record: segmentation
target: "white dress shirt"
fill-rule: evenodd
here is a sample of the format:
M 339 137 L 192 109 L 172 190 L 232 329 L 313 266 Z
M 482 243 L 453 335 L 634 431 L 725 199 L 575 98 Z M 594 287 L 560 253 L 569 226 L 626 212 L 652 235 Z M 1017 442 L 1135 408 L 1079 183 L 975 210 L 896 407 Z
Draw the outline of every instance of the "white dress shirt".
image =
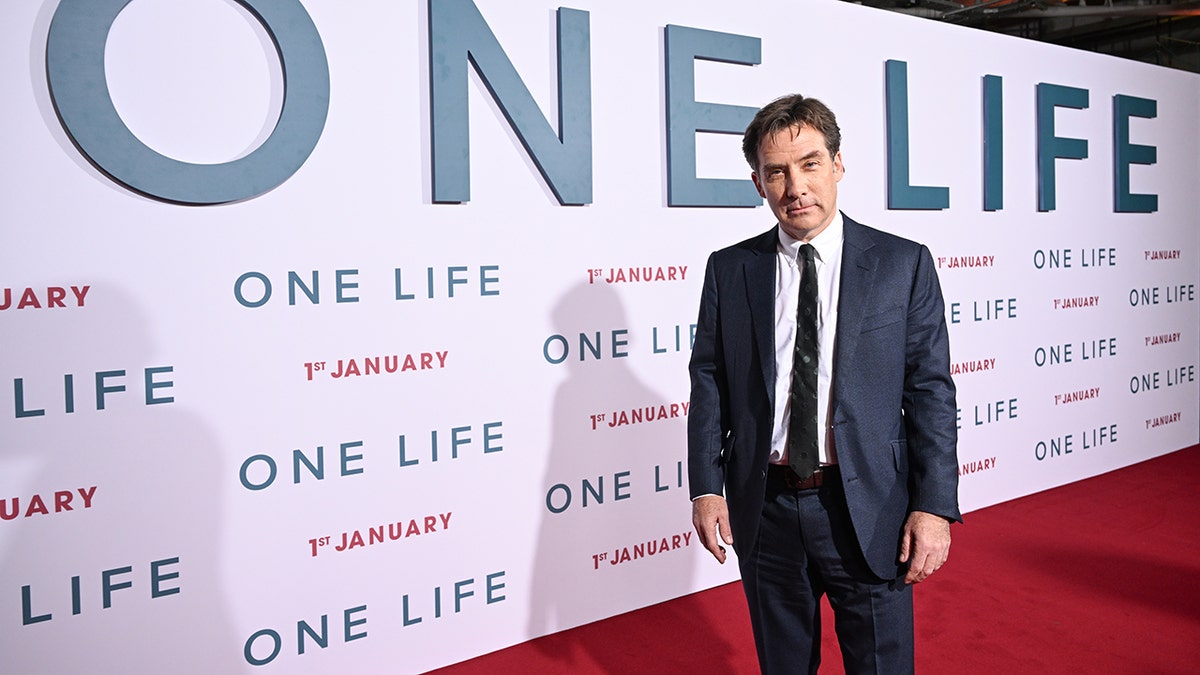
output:
M 818 429 L 823 439 L 819 449 L 819 461 L 821 465 L 837 463 L 830 418 L 830 398 L 837 319 L 843 239 L 843 219 L 839 210 L 826 228 L 809 242 L 814 248 L 817 279 L 818 331 Z M 801 244 L 780 228 L 777 252 L 775 298 L 775 360 L 776 366 L 775 401 L 770 459 L 771 463 L 788 464 L 787 443 L 790 412 L 790 395 L 794 351 L 797 334 L 798 295 L 802 271 L 802 261 L 797 261 Z

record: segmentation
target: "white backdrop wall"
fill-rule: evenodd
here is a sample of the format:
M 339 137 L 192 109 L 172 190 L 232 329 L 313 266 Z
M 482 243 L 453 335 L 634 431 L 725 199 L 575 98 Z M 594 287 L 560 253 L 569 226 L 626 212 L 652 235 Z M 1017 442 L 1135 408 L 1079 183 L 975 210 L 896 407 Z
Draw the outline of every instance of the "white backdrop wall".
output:
M 4 156 L 0 196 L 0 671 L 422 671 L 735 579 L 735 565 L 717 566 L 692 536 L 683 467 L 689 343 L 707 253 L 772 226 L 767 208 L 681 208 L 668 205 L 664 30 L 669 24 L 759 39 L 760 65 L 695 60 L 696 101 L 755 107 L 792 90 L 824 99 L 838 114 L 845 138 L 841 209 L 858 220 L 928 243 L 943 280 L 961 410 L 961 501 L 967 511 L 1094 475 L 1197 443 L 1198 257 L 1200 79 L 1196 76 L 836 3 L 574 1 L 588 16 L 593 194 L 586 206 L 562 206 L 478 74 L 470 71 L 470 201 L 432 201 L 429 5 L 425 2 L 303 0 L 329 64 L 329 113 L 312 153 L 287 180 L 261 195 L 217 205 L 182 205 L 131 190 L 89 162 L 59 119 L 47 83 L 47 38 L 58 1 L 13 0 L 0 7 Z M 209 165 L 248 155 L 271 134 L 285 98 L 282 66 L 262 23 L 234 0 L 133 0 L 114 21 L 103 53 L 107 89 L 125 126 L 158 154 Z M 473 2 L 550 125 L 557 125 L 557 49 L 554 2 Z M 947 209 L 888 209 L 886 61 L 907 64 L 911 184 L 948 189 Z M 1054 111 L 1055 135 L 1087 141 L 1087 158 L 1056 160 L 1056 208 L 1038 211 L 1038 84 L 1086 89 L 1090 105 Z M 1130 118 L 1129 143 L 1156 148 L 1153 163 L 1131 165 L 1131 192 L 1158 195 L 1152 213 L 1114 212 L 1114 96 L 1154 100 L 1156 116 Z M 983 209 L 983 76 L 1002 77 L 1003 209 Z M 735 135 L 697 134 L 698 175 L 709 178 L 747 178 Z

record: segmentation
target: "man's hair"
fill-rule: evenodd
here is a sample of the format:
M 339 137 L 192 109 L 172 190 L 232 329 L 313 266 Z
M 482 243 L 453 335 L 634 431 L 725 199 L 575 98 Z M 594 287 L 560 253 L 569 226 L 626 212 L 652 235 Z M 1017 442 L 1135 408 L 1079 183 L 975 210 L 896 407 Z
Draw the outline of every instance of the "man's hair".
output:
M 758 149 L 762 138 L 773 136 L 779 132 L 806 125 L 822 134 L 831 158 L 837 155 L 840 148 L 841 135 L 834 113 L 824 104 L 817 99 L 796 94 L 781 96 L 760 109 L 745 131 L 742 146 L 745 159 L 754 171 L 758 170 Z

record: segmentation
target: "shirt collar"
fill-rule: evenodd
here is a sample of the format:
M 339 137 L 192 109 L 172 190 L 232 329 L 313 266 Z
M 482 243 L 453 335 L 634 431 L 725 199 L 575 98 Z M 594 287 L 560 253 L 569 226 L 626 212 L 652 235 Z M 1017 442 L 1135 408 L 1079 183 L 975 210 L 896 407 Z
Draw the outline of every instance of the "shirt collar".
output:
M 843 217 L 840 211 L 836 211 L 833 218 L 826 228 L 809 242 L 816 251 L 816 258 L 823 261 L 830 261 L 840 250 L 843 239 Z M 778 227 L 778 251 L 789 259 L 793 261 L 797 258 L 802 242 L 791 237 L 783 228 Z

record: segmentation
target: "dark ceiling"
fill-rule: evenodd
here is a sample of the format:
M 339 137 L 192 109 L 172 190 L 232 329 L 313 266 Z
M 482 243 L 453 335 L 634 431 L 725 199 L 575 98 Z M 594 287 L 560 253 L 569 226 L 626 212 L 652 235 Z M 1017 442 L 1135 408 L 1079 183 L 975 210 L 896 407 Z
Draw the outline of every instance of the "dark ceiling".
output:
M 1140 61 L 1192 72 L 1200 72 L 1200 0 L 861 0 L 858 4 L 905 13 L 926 18 Z

